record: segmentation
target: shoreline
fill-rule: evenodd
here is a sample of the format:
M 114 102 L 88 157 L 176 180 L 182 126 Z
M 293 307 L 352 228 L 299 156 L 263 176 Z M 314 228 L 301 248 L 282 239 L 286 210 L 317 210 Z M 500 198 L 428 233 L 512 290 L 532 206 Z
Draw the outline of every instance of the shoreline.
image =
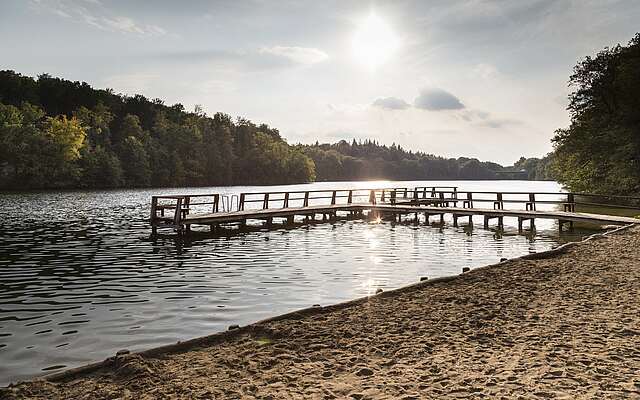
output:
M 531 254 L 476 268 L 463 274 L 423 281 L 391 290 L 372 296 L 363 297 L 323 307 L 317 306 L 294 311 L 262 320 L 242 327 L 232 326 L 233 329 L 169 345 L 161 346 L 130 354 L 122 354 L 94 363 L 52 374 L 30 381 L 11 385 L 6 389 L 0 389 L 0 395 L 7 395 L 11 398 L 21 398 L 33 396 L 37 398 L 69 398 L 64 395 L 70 384 L 74 386 L 104 383 L 112 394 L 123 390 L 131 392 L 127 378 L 162 374 L 163 368 L 162 361 L 193 356 L 196 360 L 200 352 L 216 350 L 216 346 L 228 351 L 249 338 L 250 342 L 265 340 L 255 350 L 260 350 L 264 347 L 272 347 L 273 343 L 289 336 L 278 331 L 278 325 L 295 325 L 297 321 L 302 321 L 332 317 L 342 312 L 356 317 L 364 311 L 357 308 L 370 308 L 370 303 L 395 302 L 397 306 L 402 307 L 402 296 L 412 296 L 417 297 L 423 292 L 457 286 L 464 286 L 466 281 L 475 278 L 484 279 L 482 275 L 499 274 L 499 270 L 509 266 L 516 269 L 519 264 L 531 264 L 540 261 L 549 263 L 559 259 L 574 248 L 586 245 L 590 242 L 598 243 L 598 239 L 632 236 L 640 236 L 640 229 L 634 229 L 634 225 L 628 225 L 617 229 L 592 235 L 579 242 L 569 242 L 550 250 Z M 354 374 L 358 379 L 370 377 L 371 368 L 365 362 L 361 369 Z M 306 396 L 301 393 L 280 390 L 279 395 Z M 257 393 L 242 391 L 230 396 L 241 394 L 253 399 Z M 362 397 L 350 396 L 354 398 L 378 398 L 374 393 L 364 393 Z M 212 393 L 219 388 L 214 385 L 213 379 L 207 390 Z M 173 373 L 182 373 L 190 374 L 189 370 L 176 371 L 168 369 Z M 640 380 L 635 383 L 640 396 Z M 126 372 L 124 377 L 127 382 L 123 382 L 122 369 Z M 163 388 L 171 392 L 170 385 Z M 635 368 L 640 372 L 640 362 Z M 331 381 L 331 376 L 321 375 Z M 327 379 L 317 383 L 322 386 Z M 531 268 L 520 272 L 532 272 Z M 389 394 L 378 393 L 385 397 Z M 624 232 L 628 235 L 618 235 Z

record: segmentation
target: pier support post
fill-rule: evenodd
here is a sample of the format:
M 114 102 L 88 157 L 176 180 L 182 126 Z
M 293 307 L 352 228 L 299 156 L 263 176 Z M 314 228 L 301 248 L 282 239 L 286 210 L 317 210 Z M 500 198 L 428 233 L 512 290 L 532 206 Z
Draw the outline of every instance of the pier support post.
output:
M 523 219 L 522 217 L 518 217 L 518 231 L 521 233 L 523 230 Z
M 484 228 L 487 229 L 489 228 L 489 216 L 485 215 L 484 218 Z
M 458 215 L 454 214 L 453 215 L 453 225 L 454 227 L 458 227 Z
M 518 229 L 521 234 L 524 230 L 524 223 L 527 219 L 529 222 L 529 229 L 532 231 L 536 230 L 535 229 L 535 225 L 534 218 L 524 217 L 518 217 Z

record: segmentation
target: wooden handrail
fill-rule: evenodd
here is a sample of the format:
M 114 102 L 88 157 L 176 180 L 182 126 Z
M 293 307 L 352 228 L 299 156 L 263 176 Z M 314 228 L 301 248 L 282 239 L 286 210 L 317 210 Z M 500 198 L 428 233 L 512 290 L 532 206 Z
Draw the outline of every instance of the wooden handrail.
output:
M 319 201 L 313 204 L 329 203 L 333 205 L 344 204 L 338 199 L 346 199 L 346 204 L 361 203 L 377 204 L 378 199 L 383 203 L 397 204 L 402 201 L 411 204 L 421 204 L 422 199 L 426 204 L 448 207 L 452 202 L 456 207 L 458 202 L 462 202 L 462 208 L 473 208 L 476 203 L 492 203 L 495 210 L 503 210 L 506 204 L 525 204 L 525 210 L 536 211 L 536 205 L 551 204 L 560 205 L 566 212 L 575 212 L 577 206 L 588 206 L 640 210 L 640 205 L 621 205 L 609 203 L 600 203 L 580 200 L 580 196 L 607 199 L 619 199 L 640 201 L 640 197 L 561 192 L 471 191 L 459 191 L 457 187 L 441 187 L 447 189 L 451 188 L 454 190 L 438 190 L 439 187 L 421 187 L 417 186 L 410 190 L 406 187 L 365 189 L 360 188 L 279 192 L 244 192 L 239 194 L 238 203 L 238 211 L 244 211 L 247 203 L 262 202 L 262 209 L 268 209 L 276 202 L 282 201 L 282 208 L 291 208 L 291 201 L 302 201 L 302 207 L 309 207 L 311 200 Z M 174 209 L 173 224 L 180 229 L 183 225 L 183 221 L 195 206 L 211 205 L 211 212 L 219 213 L 221 196 L 219 193 L 208 194 L 152 195 L 150 217 L 153 225 L 172 219 L 164 216 L 165 210 Z M 212 201 L 192 201 L 194 198 L 212 197 Z M 558 198 L 546 199 L 542 196 L 555 196 Z M 174 200 L 168 204 L 160 200 Z M 300 207 L 298 202 L 294 207 Z M 522 196 L 514 199 L 513 196 Z M 368 196 L 368 201 L 363 199 Z

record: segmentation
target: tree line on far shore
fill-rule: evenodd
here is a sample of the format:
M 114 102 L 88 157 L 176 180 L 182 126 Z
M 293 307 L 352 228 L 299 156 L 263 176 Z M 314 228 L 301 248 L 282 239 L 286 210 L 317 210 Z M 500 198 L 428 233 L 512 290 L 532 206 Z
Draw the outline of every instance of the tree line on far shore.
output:
M 476 180 L 499 179 L 503 178 L 540 180 L 551 179 L 548 168 L 543 167 L 548 159 L 522 158 L 509 168 L 493 162 L 483 162 L 473 158 L 445 158 L 420 152 L 408 151 L 397 145 L 386 146 L 370 140 L 348 142 L 343 140 L 333 144 L 300 145 L 303 152 L 313 159 L 318 179 L 327 181 L 380 179 L 399 180 L 454 180 L 459 179 Z
M 335 144 L 289 145 L 274 128 L 239 118 L 235 120 L 221 112 L 209 117 L 198 107 L 190 113 L 180 104 L 169 106 L 159 99 L 151 100 L 141 95 L 129 96 L 114 94 L 112 90 L 94 89 L 86 83 L 69 81 L 44 74 L 35 79 L 12 71 L 0 71 L 0 189 L 81 188 L 203 186 L 245 184 L 280 184 L 338 180 L 377 179 L 496 179 L 496 172 L 513 170 L 495 163 L 466 158 L 449 159 L 418 152 L 407 151 L 396 145 L 386 146 L 369 140 L 349 143 L 343 140 Z M 516 167 L 526 169 L 529 179 L 549 178 L 536 170 L 536 158 Z

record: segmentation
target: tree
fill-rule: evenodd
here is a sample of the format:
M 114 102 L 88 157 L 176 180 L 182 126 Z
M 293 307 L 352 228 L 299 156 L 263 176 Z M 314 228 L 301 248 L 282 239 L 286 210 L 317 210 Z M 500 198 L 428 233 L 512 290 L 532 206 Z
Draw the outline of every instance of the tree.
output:
M 63 161 L 76 161 L 80 156 L 80 150 L 84 144 L 86 134 L 78 119 L 74 117 L 69 119 L 64 115 L 54 117 L 47 117 L 45 124 L 44 131 L 49 137 L 54 145 L 59 148 L 59 153 Z
M 121 159 L 126 185 L 132 187 L 145 187 L 150 185 L 151 170 L 150 169 L 149 158 L 144 146 L 140 140 L 133 136 L 129 136 L 124 141 L 124 145 L 121 154 Z
M 571 122 L 569 128 L 557 130 L 553 140 L 555 151 L 554 171 L 559 181 L 574 191 L 587 191 L 606 194 L 640 194 L 640 111 L 640 38 L 640 32 L 625 46 L 618 45 L 612 48 L 606 48 L 593 57 L 587 57 L 578 63 L 569 82 L 575 89 L 570 95 L 569 109 L 571 116 Z
M 80 164 L 82 171 L 82 177 L 81 186 L 86 187 L 100 188 L 105 187 L 109 188 L 114 187 L 118 187 L 123 185 L 123 171 L 119 158 L 114 154 L 99 145 L 92 149 L 86 147 L 83 152 Z

